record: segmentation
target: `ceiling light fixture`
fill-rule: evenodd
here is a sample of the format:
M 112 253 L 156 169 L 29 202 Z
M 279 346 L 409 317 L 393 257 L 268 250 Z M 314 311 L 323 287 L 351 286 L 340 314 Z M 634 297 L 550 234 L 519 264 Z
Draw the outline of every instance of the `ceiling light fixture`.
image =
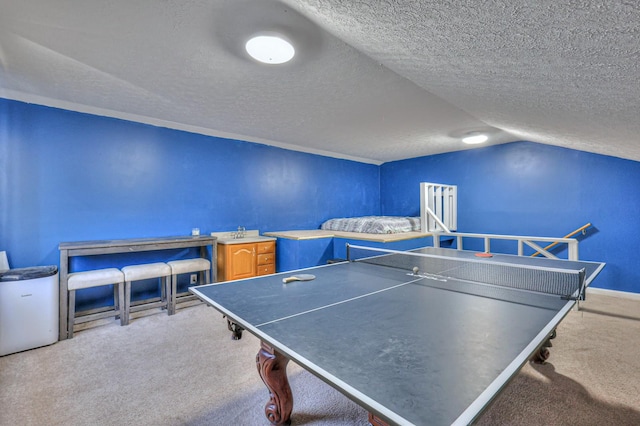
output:
M 487 141 L 488 140 L 488 136 L 484 134 L 480 134 L 472 133 L 462 139 L 463 143 L 468 144 L 479 144 Z
M 269 35 L 261 34 L 253 37 L 246 43 L 245 48 L 248 54 L 257 61 L 268 64 L 281 64 L 289 61 L 295 56 L 295 50 L 292 44 L 279 35 Z

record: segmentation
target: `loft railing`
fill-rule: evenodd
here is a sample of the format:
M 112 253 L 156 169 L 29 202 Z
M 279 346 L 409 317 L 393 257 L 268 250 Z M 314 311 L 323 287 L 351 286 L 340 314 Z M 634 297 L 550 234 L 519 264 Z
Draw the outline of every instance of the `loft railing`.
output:
M 517 241 L 517 251 L 519 256 L 524 256 L 524 246 L 526 245 L 534 249 L 537 253 L 549 258 L 556 259 L 559 258 L 547 250 L 551 246 L 555 246 L 559 244 L 566 244 L 568 249 L 568 260 L 578 260 L 578 240 L 573 238 L 566 238 L 523 236 L 471 233 L 445 232 L 434 232 L 433 237 L 434 247 L 440 247 L 440 238 L 444 236 L 456 237 L 457 242 L 457 250 L 463 250 L 463 238 L 474 238 L 484 240 L 484 251 L 489 253 L 491 249 L 491 240 L 504 240 Z M 544 248 L 536 243 L 553 243 Z
M 447 185 L 434 183 L 420 182 L 421 229 L 423 233 L 434 232 L 450 232 L 457 230 L 457 186 L 453 185 Z
M 564 238 L 570 238 L 579 233 L 586 235 L 586 230 L 593 225 L 590 223 L 588 223 L 570 233 L 564 236 Z M 544 247 L 545 252 L 552 248 L 559 244 L 558 242 L 554 242 Z M 530 256 L 535 257 L 542 253 L 538 252 L 540 251 L 537 251 Z

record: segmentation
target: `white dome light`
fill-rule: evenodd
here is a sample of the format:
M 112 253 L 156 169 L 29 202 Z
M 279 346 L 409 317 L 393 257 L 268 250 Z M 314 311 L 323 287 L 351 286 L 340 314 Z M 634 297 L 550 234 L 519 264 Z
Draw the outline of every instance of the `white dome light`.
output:
M 261 35 L 251 38 L 245 45 L 246 50 L 251 57 L 258 61 L 268 64 L 280 64 L 285 63 L 291 60 L 295 54 L 295 50 L 291 43 L 278 36 L 272 35 Z
M 479 144 L 484 142 L 488 140 L 487 136 L 483 134 L 475 134 L 463 138 L 462 141 L 466 144 Z

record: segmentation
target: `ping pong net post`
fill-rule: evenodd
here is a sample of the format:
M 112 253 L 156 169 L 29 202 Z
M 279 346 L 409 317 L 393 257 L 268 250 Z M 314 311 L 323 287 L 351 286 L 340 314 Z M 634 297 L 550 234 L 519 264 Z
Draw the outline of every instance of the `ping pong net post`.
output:
M 460 289 L 476 284 L 481 284 L 514 290 L 556 295 L 567 300 L 584 300 L 585 284 L 585 269 L 554 268 L 538 265 L 530 265 L 521 263 L 503 262 L 495 259 L 475 258 L 460 258 L 420 252 L 421 248 L 410 251 L 398 251 L 347 244 L 347 260 L 354 262 L 361 262 L 403 270 L 411 274 L 431 279 L 433 285 L 453 290 Z M 454 279 L 457 284 L 449 283 L 445 285 L 440 282 Z

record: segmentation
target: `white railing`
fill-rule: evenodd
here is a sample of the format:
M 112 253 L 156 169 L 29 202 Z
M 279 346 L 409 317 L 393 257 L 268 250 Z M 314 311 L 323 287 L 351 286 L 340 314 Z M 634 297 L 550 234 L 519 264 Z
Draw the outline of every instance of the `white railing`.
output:
M 434 232 L 450 232 L 457 230 L 457 186 L 453 185 L 447 185 L 434 183 L 420 182 L 421 229 L 423 233 Z
M 484 251 L 489 253 L 491 249 L 491 240 L 506 240 L 517 241 L 517 253 L 520 257 L 524 255 L 524 246 L 526 245 L 530 247 L 547 258 L 558 259 L 558 257 L 548 251 L 535 242 L 553 243 L 553 246 L 560 244 L 567 244 L 568 252 L 568 260 L 578 260 L 578 240 L 573 238 L 538 237 L 490 234 L 467 233 L 449 232 L 434 232 L 433 237 L 434 247 L 440 247 L 440 238 L 444 236 L 455 237 L 457 241 L 456 246 L 458 250 L 463 250 L 463 238 L 475 238 L 484 240 Z

